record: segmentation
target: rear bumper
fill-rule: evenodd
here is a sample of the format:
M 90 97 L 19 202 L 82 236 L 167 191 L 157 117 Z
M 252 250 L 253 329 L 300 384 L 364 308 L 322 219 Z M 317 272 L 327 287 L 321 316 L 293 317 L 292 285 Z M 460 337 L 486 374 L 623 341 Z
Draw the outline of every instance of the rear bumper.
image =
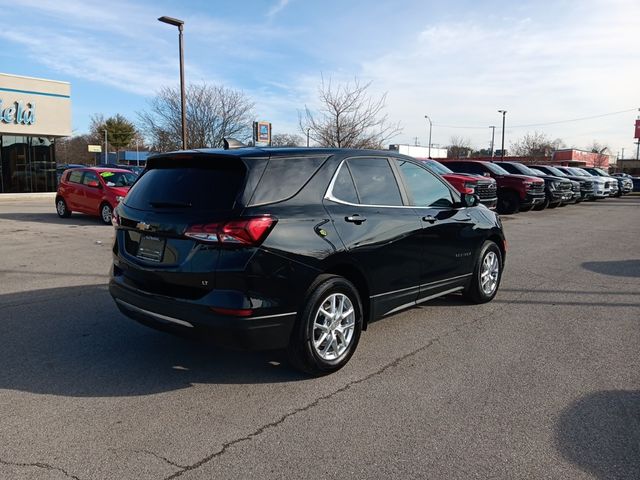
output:
M 202 337 L 214 344 L 227 347 L 254 350 L 278 349 L 286 347 L 298 312 L 275 312 L 267 309 L 263 312 L 256 310 L 251 316 L 243 317 L 221 315 L 213 312 L 206 306 L 187 300 L 160 296 L 140 291 L 124 284 L 118 276 L 112 276 L 109 285 L 109 290 L 120 311 L 127 316 L 145 325 L 161 330 L 184 335 Z

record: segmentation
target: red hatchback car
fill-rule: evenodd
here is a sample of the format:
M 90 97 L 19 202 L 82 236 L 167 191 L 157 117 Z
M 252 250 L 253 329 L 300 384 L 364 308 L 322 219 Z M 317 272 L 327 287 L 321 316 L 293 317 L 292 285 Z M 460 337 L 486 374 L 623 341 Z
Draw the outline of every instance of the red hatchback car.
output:
M 129 170 L 105 168 L 73 168 L 65 171 L 62 175 L 57 191 L 56 200 L 56 209 L 59 216 L 64 218 L 68 217 L 75 211 L 94 216 L 99 216 L 106 225 L 111 223 L 113 210 L 124 197 L 136 179 L 136 175 Z

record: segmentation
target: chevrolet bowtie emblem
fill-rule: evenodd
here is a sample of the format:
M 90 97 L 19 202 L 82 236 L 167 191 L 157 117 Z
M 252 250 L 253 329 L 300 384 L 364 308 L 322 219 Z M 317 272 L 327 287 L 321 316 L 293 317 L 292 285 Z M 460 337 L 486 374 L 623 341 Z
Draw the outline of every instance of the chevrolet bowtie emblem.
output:
M 151 227 L 152 226 L 144 222 L 140 222 L 136 224 L 136 229 L 144 231 L 146 231 L 150 230 Z

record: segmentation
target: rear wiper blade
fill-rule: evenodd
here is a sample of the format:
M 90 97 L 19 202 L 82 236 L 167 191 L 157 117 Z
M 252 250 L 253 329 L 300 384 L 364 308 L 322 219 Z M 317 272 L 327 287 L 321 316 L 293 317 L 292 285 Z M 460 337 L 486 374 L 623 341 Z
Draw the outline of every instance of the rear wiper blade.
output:
M 188 208 L 192 207 L 192 204 L 188 202 L 184 202 L 162 201 L 150 201 L 149 203 L 152 207 L 157 208 Z

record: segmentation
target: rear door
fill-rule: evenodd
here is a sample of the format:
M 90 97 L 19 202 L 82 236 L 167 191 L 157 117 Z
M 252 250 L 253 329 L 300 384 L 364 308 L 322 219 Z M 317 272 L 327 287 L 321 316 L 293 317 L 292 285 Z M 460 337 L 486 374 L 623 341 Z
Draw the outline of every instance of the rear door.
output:
M 342 161 L 324 204 L 333 220 L 335 227 L 351 258 L 365 273 L 369 284 L 375 316 L 387 314 L 402 306 L 411 305 L 418 296 L 421 258 L 420 236 L 421 224 L 413 208 L 406 206 L 389 160 L 385 157 L 358 157 Z
M 459 207 L 459 198 L 445 183 L 422 166 L 409 160 L 395 159 L 394 163 L 400 174 L 408 193 L 410 205 L 413 205 L 420 219 L 422 229 L 420 234 L 421 246 L 420 298 L 425 298 L 442 291 L 451 290 L 467 280 L 473 269 L 474 254 L 478 249 L 483 239 L 483 233 L 476 230 L 469 208 Z

